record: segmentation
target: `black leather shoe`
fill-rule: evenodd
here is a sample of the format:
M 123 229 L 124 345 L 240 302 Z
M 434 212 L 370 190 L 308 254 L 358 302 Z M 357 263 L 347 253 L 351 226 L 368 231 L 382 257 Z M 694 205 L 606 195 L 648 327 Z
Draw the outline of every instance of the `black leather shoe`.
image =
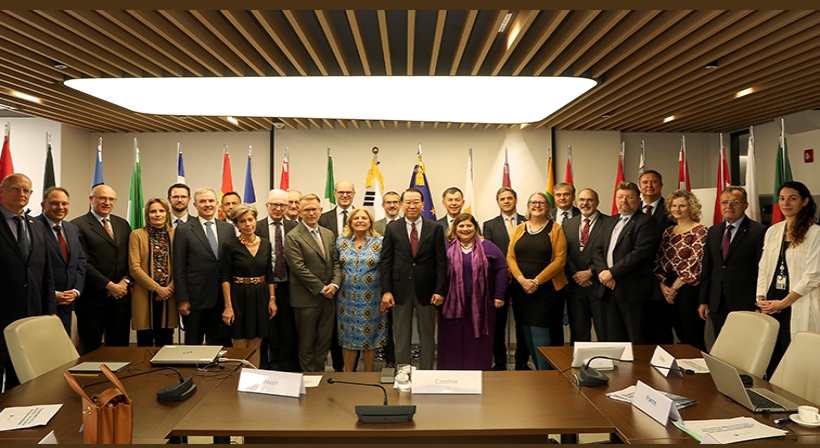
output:
M 533 370 L 526 364 L 517 364 L 515 365 L 515 369 L 516 371 L 529 370 Z

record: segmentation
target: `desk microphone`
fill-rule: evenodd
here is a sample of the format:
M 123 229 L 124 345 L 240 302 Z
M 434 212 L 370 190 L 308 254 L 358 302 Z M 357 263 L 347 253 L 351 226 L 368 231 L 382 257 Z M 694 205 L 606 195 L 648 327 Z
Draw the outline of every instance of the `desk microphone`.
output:
M 382 389 L 384 397 L 382 406 L 371 405 L 357 405 L 355 409 L 360 421 L 366 423 L 398 423 L 411 421 L 416 411 L 416 405 L 388 405 L 388 401 L 386 389 L 379 384 L 375 384 L 341 381 L 330 378 L 327 381 L 330 385 L 335 383 L 375 387 Z
M 598 370 L 589 366 L 594 359 L 607 359 L 617 361 L 630 363 L 675 371 L 688 375 L 692 375 L 696 374 L 693 370 L 662 366 L 653 364 L 603 356 L 594 356 L 587 361 L 581 368 L 579 372 L 575 376 L 579 386 L 593 387 L 605 385 L 609 383 L 609 377 Z

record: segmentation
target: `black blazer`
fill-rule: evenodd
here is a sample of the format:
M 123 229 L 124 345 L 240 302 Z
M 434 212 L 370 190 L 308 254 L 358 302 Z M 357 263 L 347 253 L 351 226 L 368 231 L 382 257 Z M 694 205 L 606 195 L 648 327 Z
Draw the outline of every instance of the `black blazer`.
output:
M 659 235 L 657 222 L 651 217 L 638 210 L 629 220 L 621 232 L 613 252 L 613 268 L 608 267 L 606 261 L 607 254 L 613 230 L 618 221 L 619 215 L 609 218 L 601 228 L 601 236 L 592 247 L 593 273 L 597 276 L 600 272 L 609 269 L 616 283 L 613 293 L 615 300 L 622 302 L 641 302 L 651 300 L 654 296 L 654 289 L 657 289 L 657 281 L 654 276 L 653 271 Z M 603 294 L 605 287 L 600 284 L 600 293 Z
M 79 230 L 80 239 L 87 261 L 87 271 L 83 294 L 75 301 L 77 309 L 88 308 L 99 308 L 105 306 L 107 299 L 116 300 L 109 297 L 105 286 L 110 282 L 117 283 L 124 278 L 130 278 L 129 273 L 128 244 L 131 231 L 130 225 L 126 220 L 112 214 L 109 218 L 116 241 L 111 239 L 101 223 L 92 213 L 88 213 L 71 221 Z M 117 300 L 121 303 L 130 303 L 130 293 Z
M 434 294 L 446 295 L 448 286 L 446 249 L 442 226 L 434 221 L 424 218 L 419 239 L 417 254 L 413 258 L 405 219 L 401 218 L 390 223 L 386 226 L 382 251 L 381 267 L 382 293 L 392 293 L 397 304 L 405 303 L 408 299 L 411 284 L 415 287 L 415 291 L 421 305 L 429 305 L 429 299 Z
M 556 206 L 550 210 L 551 217 L 553 221 L 558 222 L 557 215 L 559 208 Z M 581 215 L 580 208 L 579 210 L 576 206 L 572 206 L 572 215 L 570 219 L 575 217 Z
M 45 229 L 39 220 L 26 216 L 31 240 L 29 259 L 24 259 L 13 233 L 3 218 L 0 224 L 0 292 L 0 328 L 4 328 L 12 322 L 25 317 L 47 314 L 56 314 L 56 302 L 51 264 L 45 237 Z M 5 350 L 5 341 L 3 343 L 1 350 Z
M 175 297 L 178 303 L 189 301 L 191 309 L 208 309 L 216 306 L 221 294 L 218 259 L 212 250 L 202 225 L 198 219 L 191 219 L 176 229 L 173 248 Z M 223 243 L 235 237 L 234 226 L 215 218 L 216 233 L 220 248 Z
M 767 227 L 750 219 L 747 215 L 736 230 L 729 248 L 727 259 L 724 261 L 722 257 L 721 245 L 726 226 L 726 221 L 711 227 L 708 231 L 703 261 L 699 303 L 708 304 L 711 310 L 716 310 L 720 303 L 722 291 L 726 299 L 727 311 L 755 311 L 756 281 L 740 281 L 741 279 L 756 278 L 758 263 L 762 254 Z
M 272 220 L 268 217 L 266 217 L 257 221 L 257 225 L 255 233 L 259 236 L 268 239 L 273 246 L 274 240 L 270 236 L 270 223 Z M 296 221 L 292 221 L 285 218 L 283 218 L 282 223 L 284 226 L 284 233 L 286 234 L 298 224 Z
M 483 237 L 497 246 L 506 257 L 510 240 L 507 230 L 503 215 L 499 214 L 499 215 L 483 223 Z M 526 221 L 526 219 L 523 215 L 516 213 L 516 226 L 521 223 Z
M 322 213 L 318 222 L 318 225 L 327 229 L 331 230 L 331 231 L 336 239 L 340 234 L 338 227 L 337 212 L 337 207 L 335 207 L 329 211 Z M 354 208 L 351 206 L 348 210 L 348 212 L 352 212 Z
M 565 266 L 565 272 L 569 282 L 567 286 L 571 288 L 578 287 L 577 283 L 572 278 L 573 275 L 580 271 L 591 269 L 593 265 L 592 255 L 594 247 L 603 234 L 601 229 L 605 227 L 609 216 L 599 212 L 597 219 L 590 231 L 590 234 L 585 249 L 581 252 L 580 245 L 580 236 L 579 232 L 582 225 L 582 221 L 583 215 L 580 214 L 566 221 L 564 226 L 562 226 L 567 243 L 567 260 Z M 599 283 L 597 275 L 593 275 L 592 279 L 594 288 Z
M 46 237 L 45 238 L 49 251 L 55 286 L 55 291 L 64 291 L 76 289 L 82 294 L 84 287 L 87 268 L 87 262 L 80 239 L 79 230 L 74 224 L 64 220 L 60 224 L 63 229 L 69 256 L 68 260 L 64 259 L 59 243 L 45 216 L 41 214 L 35 218 L 43 224 Z M 74 302 L 62 309 L 74 310 Z
M 658 226 L 659 237 L 658 244 L 660 244 L 660 237 L 662 234 L 668 227 L 676 225 L 676 222 L 669 217 L 668 212 L 665 206 L 665 199 L 661 197 L 657 207 L 653 212 L 652 216 L 656 219 Z M 640 211 L 643 212 L 642 208 Z

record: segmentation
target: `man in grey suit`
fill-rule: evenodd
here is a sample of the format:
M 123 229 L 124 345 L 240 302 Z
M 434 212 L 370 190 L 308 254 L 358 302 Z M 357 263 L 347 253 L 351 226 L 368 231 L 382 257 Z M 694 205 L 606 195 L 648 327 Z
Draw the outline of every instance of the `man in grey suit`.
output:
M 445 235 L 446 235 L 448 229 L 453 220 L 461 213 L 464 204 L 463 193 L 458 187 L 448 187 L 442 194 L 442 204 L 447 212 L 445 216 L 436 221 L 443 226 Z
M 383 196 L 382 206 L 385 212 L 385 217 L 378 220 L 374 223 L 374 230 L 380 235 L 384 235 L 385 229 L 387 224 L 399 218 L 399 211 L 401 206 L 400 195 L 394 191 L 388 191 Z
M 50 187 L 44 192 L 41 206 L 43 213 L 35 218 L 41 221 L 46 229 L 46 241 L 48 245 L 55 285 L 55 295 L 57 307 L 57 315 L 61 320 L 67 333 L 71 334 L 72 315 L 74 308 L 74 302 L 80 295 L 84 287 L 87 267 L 87 261 L 80 241 L 79 230 L 75 225 L 64 220 L 69 211 L 70 201 L 68 191 L 60 187 Z
M 517 194 L 512 188 L 502 187 L 497 191 L 496 198 L 500 211 L 499 215 L 483 223 L 483 232 L 485 239 L 495 244 L 506 257 L 510 240 L 510 235 L 517 225 L 525 221 L 525 217 L 517 213 Z M 510 300 L 508 296 L 505 300 L 505 306 L 496 309 L 495 336 L 493 348 L 494 365 L 492 370 L 507 370 L 507 349 L 505 336 L 510 306 Z M 530 370 L 528 363 L 529 354 L 526 346 L 523 342 L 525 337 L 523 327 L 520 323 L 515 322 L 516 340 L 521 342 L 516 344 L 515 361 L 515 370 Z
M 443 226 L 421 216 L 424 206 L 422 193 L 418 189 L 408 188 L 401 197 L 405 216 L 389 224 L 385 230 L 380 273 L 382 281 L 382 313 L 394 307 L 394 326 L 397 364 L 409 364 L 411 360 L 410 350 L 411 342 L 413 309 L 417 312 L 420 342 L 420 368 L 427 371 L 433 368 L 436 348 L 435 331 L 436 307 L 442 304 L 448 287 L 447 273 L 447 260 Z
M 276 293 L 277 314 L 270 321 L 270 336 L 262 339 L 260 368 L 294 372 L 299 371 L 298 350 L 298 336 L 293 308 L 290 303 L 289 284 L 287 266 L 284 254 L 284 243 L 286 234 L 299 224 L 295 221 L 285 219 L 285 212 L 287 208 L 288 193 L 281 189 L 270 190 L 266 205 L 268 216 L 258 221 L 256 229 L 256 234 L 271 241 L 272 259 L 272 268 Z
M 324 372 L 324 362 L 330 348 L 333 329 L 336 325 L 335 318 L 335 294 L 341 281 L 339 257 L 335 247 L 335 239 L 331 231 L 317 224 L 322 210 L 320 198 L 314 194 L 308 194 L 300 200 L 300 210 L 302 222 L 286 235 L 284 254 L 289 269 L 290 293 L 291 305 L 294 311 L 299 339 L 298 355 L 302 370 L 308 372 Z
M 592 263 L 592 250 L 589 250 L 600 237 L 602 228 L 608 217 L 598 211 L 599 199 L 598 193 L 591 189 L 582 189 L 577 196 L 580 214 L 566 221 L 562 227 L 567 241 L 567 257 L 565 272 L 569 282 L 567 286 L 567 308 L 569 316 L 571 341 L 591 341 L 591 333 L 593 321 L 599 339 L 605 332 L 602 304 L 600 296 L 600 280 L 593 274 Z
M 218 262 L 219 258 L 219 245 L 235 237 L 234 226 L 215 218 L 218 204 L 216 192 L 210 188 L 199 188 L 194 193 L 194 201 L 198 217 L 183 224 L 176 230 L 174 242 L 174 264 L 175 294 L 185 330 L 185 345 L 201 345 L 204 337 L 208 345 L 225 345 L 227 334 L 220 335 L 220 319 L 224 305 L 219 278 Z
M 576 197 L 576 190 L 573 185 L 566 183 L 560 183 L 554 186 L 554 193 L 555 207 L 551 211 L 552 220 L 563 226 L 565 221 L 581 214 L 580 210 L 574 205 Z

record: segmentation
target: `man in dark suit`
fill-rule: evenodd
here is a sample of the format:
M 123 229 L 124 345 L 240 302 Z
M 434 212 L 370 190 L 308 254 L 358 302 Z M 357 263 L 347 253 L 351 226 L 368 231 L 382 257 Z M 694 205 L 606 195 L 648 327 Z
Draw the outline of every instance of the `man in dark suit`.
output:
M 100 347 L 104 336 L 106 347 L 125 347 L 129 345 L 130 331 L 131 299 L 129 288 L 134 282 L 129 276 L 128 245 L 131 228 L 126 220 L 112 214 L 117 195 L 112 187 L 105 185 L 98 185 L 93 188 L 90 196 L 91 210 L 85 215 L 75 219 L 71 222 L 78 227 L 81 241 L 87 261 L 87 272 L 83 293 L 75 302 L 75 307 L 80 345 L 80 353 L 85 354 Z
M 752 281 L 738 281 L 756 273 L 762 252 L 767 228 L 744 214 L 748 206 L 746 190 L 741 187 L 729 186 L 721 194 L 721 211 L 724 221 L 710 228 L 707 237 L 702 269 L 699 303 L 699 315 L 705 320 L 710 316 L 716 338 L 730 311 L 755 311 L 756 282 Z
M 448 229 L 453 220 L 461 213 L 464 204 L 463 193 L 458 187 L 448 187 L 442 194 L 442 204 L 447 212 L 448 213 L 437 221 L 444 229 L 444 234 L 446 235 Z
M 394 307 L 394 328 L 397 364 L 410 364 L 411 359 L 410 352 L 413 309 L 417 313 L 420 342 L 420 368 L 426 371 L 433 368 L 436 347 L 435 332 L 435 308 L 443 303 L 448 284 L 446 273 L 447 263 L 443 226 L 421 216 L 424 206 L 422 192 L 411 187 L 401 195 L 404 217 L 389 224 L 385 231 L 380 272 L 382 281 L 382 313 Z
M 270 336 L 262 339 L 260 368 L 292 372 L 300 371 L 298 356 L 298 335 L 295 318 L 294 311 L 290 303 L 289 286 L 287 265 L 284 255 L 284 242 L 287 233 L 297 226 L 297 222 L 285 219 L 285 212 L 287 208 L 288 193 L 281 189 L 270 190 L 266 207 L 269 215 L 257 222 L 256 235 L 268 239 L 271 243 L 273 270 L 276 295 L 277 313 L 270 322 Z
M 199 218 L 191 219 L 176 230 L 174 242 L 174 268 L 175 294 L 185 330 L 185 345 L 201 345 L 204 337 L 208 345 L 224 345 L 230 339 L 220 331 L 221 323 L 220 319 L 224 304 L 219 277 L 218 261 L 220 244 L 235 237 L 234 226 L 215 218 L 217 210 L 217 194 L 212 188 L 199 188 L 194 193 L 194 202 Z
M 320 199 L 314 194 L 308 194 L 301 199 L 300 204 L 302 222 L 286 234 L 284 251 L 289 270 L 290 293 L 291 305 L 294 309 L 299 340 L 298 352 L 300 365 L 304 372 L 324 372 L 324 366 L 331 343 L 333 330 L 336 326 L 335 311 L 335 295 L 341 281 L 340 264 L 332 231 L 317 225 L 322 210 Z
M 298 222 L 300 221 L 299 210 L 299 201 L 301 200 L 302 194 L 299 190 L 292 189 L 288 191 L 288 205 L 287 209 L 285 213 L 285 218 L 292 221 Z
M 569 282 L 567 286 L 567 308 L 569 316 L 571 341 L 592 341 L 591 332 L 593 322 L 598 336 L 605 334 L 604 317 L 600 295 L 600 281 L 593 273 L 592 248 L 601 236 L 604 225 L 608 217 L 598 211 L 599 199 L 598 193 L 591 189 L 582 189 L 578 195 L 580 214 L 566 221 L 562 226 L 567 242 L 567 257 L 565 272 Z
M 70 200 L 68 191 L 60 187 L 50 187 L 44 192 L 41 207 L 43 213 L 36 218 L 45 226 L 46 240 L 49 251 L 55 286 L 55 297 L 57 305 L 57 314 L 60 318 L 67 333 L 71 335 L 72 314 L 75 306 L 74 302 L 80 295 L 84 288 L 87 266 L 87 261 L 80 241 L 79 230 L 75 225 L 64 220 L 69 211 Z
M 593 248 L 593 271 L 601 283 L 601 295 L 604 312 L 605 337 L 599 339 L 606 341 L 629 341 L 635 344 L 647 344 L 650 338 L 650 319 L 656 317 L 647 313 L 647 305 L 653 296 L 653 288 L 657 288 L 657 281 L 653 274 L 658 235 L 657 223 L 652 217 L 640 212 L 640 193 L 636 184 L 629 182 L 623 182 L 618 185 L 616 192 L 616 202 L 620 215 L 606 221 L 601 229 L 602 235 Z
M 171 225 L 176 228 L 185 223 L 193 217 L 189 215 L 188 210 L 189 204 L 191 200 L 190 187 L 183 183 L 177 183 L 170 186 L 167 191 L 167 200 L 170 205 L 172 214 L 170 218 Z
M 25 212 L 32 191 L 30 178 L 22 174 L 14 173 L 5 177 L 0 184 L 2 199 L 0 209 L 4 223 L 0 224 L 0 305 L 0 329 L 19 319 L 36 315 L 57 314 L 52 272 L 44 227 L 39 220 L 28 217 Z M 4 335 L 0 334 L 0 377 L 5 372 L 5 391 L 19 384 L 8 351 Z
M 500 211 L 499 216 L 483 222 L 483 234 L 485 239 L 495 244 L 502 252 L 506 256 L 508 249 L 511 233 L 516 226 L 525 221 L 525 217 L 517 213 L 517 194 L 512 188 L 502 187 L 497 191 L 496 198 Z M 495 334 L 493 348 L 494 370 L 507 370 L 507 348 L 505 338 L 510 306 L 509 294 L 505 299 L 505 306 L 496 309 Z M 526 345 L 522 342 L 525 340 L 523 326 L 516 321 L 515 326 L 517 342 L 515 356 L 515 370 L 530 370 L 527 364 L 529 356 Z
M 563 226 L 565 221 L 581 214 L 581 211 L 574 205 L 576 197 L 576 190 L 573 185 L 566 183 L 560 183 L 554 186 L 554 193 L 555 207 L 550 211 L 553 221 L 554 221 Z
M 382 206 L 385 212 L 385 217 L 378 220 L 374 223 L 374 230 L 380 235 L 384 235 L 387 224 L 400 218 L 399 213 L 401 205 L 400 195 L 394 191 L 389 191 L 383 195 Z M 393 314 L 392 309 L 387 311 L 387 318 L 388 332 L 386 344 L 377 354 L 377 360 L 380 353 L 383 353 L 383 358 L 385 362 L 385 367 L 396 367 L 395 346 L 393 328 Z

